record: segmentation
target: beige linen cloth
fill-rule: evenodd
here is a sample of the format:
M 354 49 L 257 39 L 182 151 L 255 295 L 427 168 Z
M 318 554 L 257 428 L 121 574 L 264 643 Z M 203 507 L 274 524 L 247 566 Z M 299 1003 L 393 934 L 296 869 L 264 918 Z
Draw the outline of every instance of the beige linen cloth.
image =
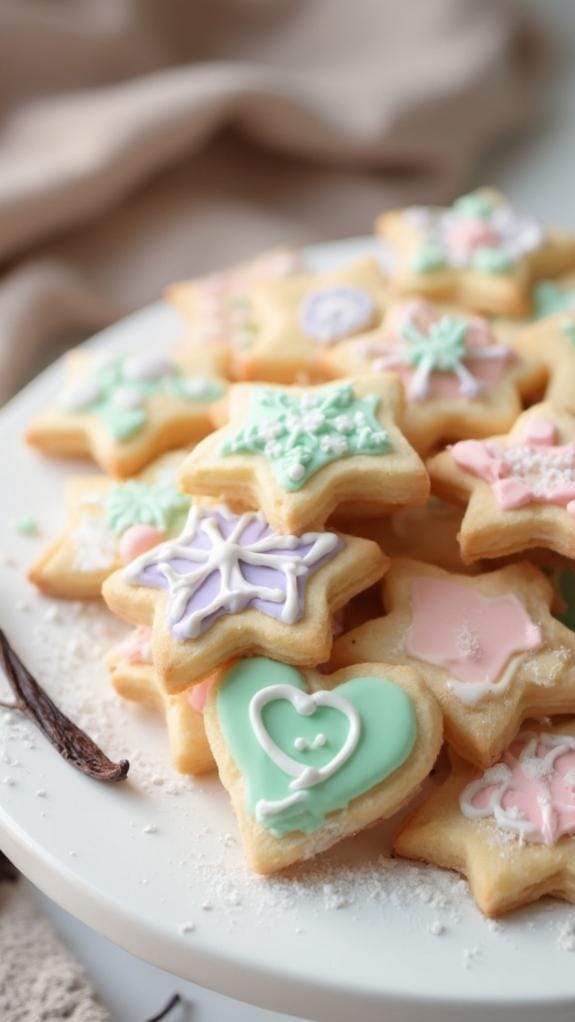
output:
M 389 203 L 446 199 L 465 185 L 480 153 L 532 115 L 545 49 L 521 2 L 508 0 L 118 0 L 0 0 L 0 402 L 48 359 L 50 342 L 75 340 L 158 296 L 166 282 L 210 270 L 279 242 L 298 243 L 368 232 L 375 214 Z
M 516 130 L 531 117 L 540 85 L 545 48 L 522 3 L 503 0 L 123 0 L 0 0 L 0 402 L 46 361 L 57 343 L 74 341 L 158 296 L 169 281 L 209 271 L 278 243 L 298 243 L 368 232 L 375 214 L 391 203 L 446 200 L 467 184 L 479 158 L 497 138 Z M 0 898 L 0 964 L 13 989 L 33 981 L 36 999 L 2 1011 L 3 1022 L 37 1022 L 38 1018 L 100 1020 L 103 1016 L 88 985 L 79 978 L 74 1013 L 34 1014 L 38 999 L 48 1004 L 53 960 L 77 976 L 60 943 L 14 887 Z M 14 941 L 14 927 L 25 936 L 27 927 L 32 940 Z M 35 946 L 33 978 L 26 957 Z

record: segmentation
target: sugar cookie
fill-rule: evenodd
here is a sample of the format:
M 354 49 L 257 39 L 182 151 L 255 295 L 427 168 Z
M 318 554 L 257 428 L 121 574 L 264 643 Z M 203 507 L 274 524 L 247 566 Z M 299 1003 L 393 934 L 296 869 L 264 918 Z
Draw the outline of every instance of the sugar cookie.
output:
M 78 349 L 67 357 L 69 379 L 53 405 L 33 420 L 26 432 L 28 442 L 50 456 L 91 456 L 103 470 L 116 477 L 126 477 L 134 474 L 164 451 L 187 445 L 203 437 L 215 425 L 211 408 L 223 397 L 227 385 L 223 379 L 187 373 L 184 366 L 165 355 L 148 352 L 101 359 Z
M 238 379 L 271 381 L 281 383 L 308 382 L 324 378 L 321 363 L 322 353 L 341 340 L 379 327 L 388 297 L 382 272 L 374 259 L 364 259 L 328 273 L 300 275 L 283 280 L 257 284 L 249 290 L 248 298 L 253 320 L 252 332 L 243 345 L 234 347 L 233 372 Z
M 236 656 L 258 653 L 269 654 L 299 665 L 314 666 L 327 660 L 332 646 L 332 615 L 357 594 L 381 578 L 388 562 L 376 543 L 332 532 L 306 533 L 300 537 L 276 533 L 260 513 L 252 512 L 236 515 L 226 507 L 210 508 L 193 504 L 181 535 L 154 548 L 109 577 L 103 585 L 103 597 L 112 611 L 132 623 L 152 626 L 153 663 L 166 692 L 177 692 L 210 673 L 223 662 Z
M 179 350 L 193 356 L 199 354 L 215 365 L 222 375 L 227 375 L 230 369 L 233 351 L 241 348 L 252 340 L 253 318 L 248 293 L 252 286 L 260 282 L 281 279 L 303 269 L 303 260 L 299 252 L 286 248 L 278 248 L 262 254 L 253 259 L 203 278 L 171 284 L 165 291 L 165 297 L 183 316 L 186 326 L 186 334 Z
M 214 770 L 215 764 L 206 736 L 203 719 L 203 705 L 213 678 L 209 677 L 199 684 L 176 695 L 167 694 L 157 680 L 152 660 L 149 629 L 137 628 L 123 643 L 117 644 L 106 657 L 106 666 L 116 692 L 123 698 L 165 713 L 165 718 L 172 765 L 180 773 L 198 775 Z
M 67 483 L 65 492 L 66 522 L 63 531 L 40 555 L 29 569 L 27 578 L 44 592 L 52 596 L 75 599 L 99 598 L 104 579 L 124 563 L 167 538 L 180 532 L 190 505 L 190 499 L 176 488 L 176 474 L 185 453 L 181 450 L 163 455 L 132 479 L 123 481 L 97 475 L 73 477 Z
M 260 508 L 272 526 L 281 531 L 298 531 L 321 527 L 333 512 L 347 514 L 379 513 L 394 507 L 424 502 L 429 492 L 425 468 L 396 425 L 402 410 L 402 395 L 400 381 L 386 375 L 377 379 L 364 377 L 312 388 L 236 384 L 230 388 L 228 425 L 206 438 L 184 462 L 180 475 L 180 484 L 186 492 L 222 497 L 238 507 Z
M 259 873 L 271 873 L 317 854 L 343 838 L 395 813 L 417 790 L 431 770 L 441 746 L 441 714 L 413 669 L 363 663 L 327 676 L 263 658 L 242 660 L 223 670 L 208 695 L 205 712 L 206 729 L 222 782 L 231 796 L 250 866 Z
M 467 505 L 460 532 L 460 543 L 463 560 L 467 563 L 483 558 L 498 558 L 533 548 L 546 547 L 567 557 L 575 557 L 575 415 L 554 407 L 548 402 L 531 408 L 520 416 L 508 434 L 483 440 L 466 440 L 458 443 L 427 461 L 433 489 L 441 497 Z
M 547 895 L 575 902 L 575 721 L 552 727 L 544 724 L 529 726 L 515 738 L 500 760 L 481 775 L 457 756 L 453 755 L 452 770 L 447 780 L 432 792 L 407 820 L 395 839 L 394 848 L 398 855 L 457 870 L 467 876 L 477 905 L 487 916 L 497 916 Z
M 442 707 L 446 738 L 462 757 L 484 768 L 494 762 L 512 739 L 522 721 L 532 716 L 575 712 L 575 634 L 550 615 L 553 592 L 550 582 L 533 565 L 523 562 L 474 577 L 451 574 L 433 566 L 405 559 L 393 562 L 383 586 L 387 616 L 368 622 L 335 640 L 330 663 L 336 668 L 362 660 L 410 665 L 418 670 Z
M 530 287 L 534 279 L 565 273 L 575 267 L 575 238 L 563 231 L 543 228 L 532 218 L 517 213 L 499 193 L 489 188 L 482 188 L 460 198 L 449 208 L 431 207 L 416 207 L 384 213 L 377 221 L 377 230 L 393 249 L 396 261 L 391 283 L 399 292 L 455 301 L 470 309 L 492 315 L 515 316 L 527 315 L 530 310 Z
M 399 376 L 405 388 L 406 407 L 401 430 L 419 453 L 427 453 L 443 441 L 487 436 L 508 429 L 522 409 L 522 399 L 541 393 L 547 372 L 541 358 L 530 359 L 519 355 L 512 344 L 517 329 L 488 323 L 487 319 L 457 310 L 446 311 L 424 299 L 419 298 L 394 304 L 388 310 L 381 331 L 367 339 L 361 337 L 336 345 L 325 354 L 324 365 L 336 376 L 391 372 Z

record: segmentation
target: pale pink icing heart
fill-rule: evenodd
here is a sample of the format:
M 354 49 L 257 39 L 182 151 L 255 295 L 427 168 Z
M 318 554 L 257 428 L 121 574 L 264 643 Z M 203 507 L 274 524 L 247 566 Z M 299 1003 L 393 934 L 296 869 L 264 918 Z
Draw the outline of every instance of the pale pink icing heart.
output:
M 119 552 L 123 563 L 128 563 L 138 556 L 155 546 L 164 539 L 164 533 L 153 526 L 146 524 L 137 524 L 128 528 L 121 538 L 119 545 Z
M 544 644 L 539 626 L 533 623 L 519 599 L 511 593 L 495 597 L 487 597 L 473 588 L 441 579 L 422 577 L 414 580 L 411 589 L 412 621 L 405 638 L 405 649 L 412 656 L 444 668 L 460 682 L 490 684 L 496 682 L 512 655 L 538 649 Z
M 555 504 L 565 506 L 568 513 L 574 514 L 575 503 L 575 441 L 561 445 L 556 443 L 557 433 L 554 424 L 545 420 L 529 420 L 522 439 L 514 443 L 503 444 L 490 441 L 460 441 L 450 448 L 452 457 L 458 466 L 489 483 L 499 506 L 504 510 L 515 509 L 534 502 Z
M 509 748 L 500 762 L 465 787 L 460 796 L 461 811 L 470 821 L 492 817 L 500 828 L 513 832 L 521 839 L 530 842 L 552 845 L 563 836 L 575 833 L 575 739 L 568 734 L 522 732 Z

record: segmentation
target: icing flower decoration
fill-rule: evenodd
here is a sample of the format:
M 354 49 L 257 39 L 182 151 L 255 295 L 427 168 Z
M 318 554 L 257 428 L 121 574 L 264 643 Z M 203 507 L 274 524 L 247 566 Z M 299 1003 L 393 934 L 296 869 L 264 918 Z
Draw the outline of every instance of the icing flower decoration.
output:
M 250 416 L 246 425 L 222 445 L 222 455 L 249 453 L 261 454 L 272 463 L 277 480 L 284 489 L 291 491 L 299 490 L 311 476 L 326 465 L 343 457 L 361 454 L 378 455 L 387 453 L 392 447 L 387 431 L 382 428 L 375 415 L 379 399 L 377 395 L 357 396 L 350 384 L 324 390 L 317 394 L 310 392 L 296 399 L 285 391 L 262 387 L 254 388 Z
M 154 526 L 162 532 L 176 531 L 178 524 L 183 524 L 183 519 L 190 506 L 190 498 L 182 493 L 174 486 L 169 484 L 153 485 L 134 480 L 129 480 L 124 483 L 114 485 L 106 495 L 105 505 L 106 523 L 116 534 L 123 534 L 128 528 L 141 524 Z
M 299 537 L 275 533 L 260 514 L 249 512 L 238 516 L 221 507 L 215 510 L 193 506 L 181 535 L 156 547 L 130 563 L 124 570 L 124 577 L 128 583 L 168 590 L 167 623 L 173 635 L 181 641 L 195 638 L 208 629 L 222 614 L 237 614 L 251 607 L 287 624 L 296 623 L 303 611 L 303 597 L 309 574 L 334 555 L 341 548 L 341 542 L 334 533 L 306 533 Z
M 320 344 L 329 345 L 368 328 L 371 324 L 376 312 L 375 302 L 369 292 L 344 284 L 336 285 L 313 292 L 304 299 L 299 312 L 299 321 L 302 331 Z
M 212 401 L 220 395 L 220 388 L 215 381 L 200 377 L 189 378 L 183 375 L 177 364 L 161 354 L 149 352 L 110 360 L 95 366 L 89 374 L 68 384 L 60 396 L 59 405 L 62 410 L 72 413 L 89 413 L 99 416 L 114 440 L 127 441 L 142 429 L 149 421 L 148 400 L 154 393 L 161 392 L 192 401 Z
M 488 321 L 480 317 L 467 318 L 439 313 L 430 303 L 419 298 L 401 305 L 391 312 L 389 323 L 389 338 L 381 342 L 358 341 L 373 358 L 372 367 L 375 371 L 398 371 L 404 380 L 408 396 L 413 401 L 419 401 L 432 397 L 448 397 L 454 394 L 474 399 L 490 384 L 498 382 L 514 355 L 508 347 L 496 343 Z
M 512 593 L 489 598 L 475 589 L 437 578 L 421 577 L 414 580 L 411 590 L 412 622 L 405 639 L 405 650 L 410 655 L 449 670 L 453 677 L 451 688 L 465 702 L 474 702 L 489 691 L 496 683 L 499 692 L 509 685 L 518 662 L 517 655 L 539 649 L 543 643 L 541 630 L 530 618 L 521 601 Z
M 529 419 L 520 442 L 504 444 L 496 440 L 478 441 L 474 440 L 458 442 L 451 449 L 451 455 L 458 466 L 489 483 L 499 507 L 503 510 L 520 508 L 534 502 L 563 505 L 569 514 L 575 515 L 575 440 L 565 444 L 557 444 L 557 430 L 552 422 L 541 419 Z
M 575 738 L 566 734 L 521 732 L 500 761 L 466 786 L 460 794 L 460 808 L 465 817 L 471 820 L 479 820 L 492 817 L 499 828 L 513 833 L 522 841 L 553 846 L 562 836 L 575 834 Z
M 448 209 L 420 207 L 410 208 L 406 214 L 409 222 L 423 237 L 423 242 L 414 259 L 413 270 L 423 273 L 446 268 L 475 270 L 488 273 L 506 273 L 512 270 L 524 256 L 542 246 L 544 239 L 543 230 L 533 219 L 517 214 L 507 203 L 494 201 L 482 191 L 461 197 Z

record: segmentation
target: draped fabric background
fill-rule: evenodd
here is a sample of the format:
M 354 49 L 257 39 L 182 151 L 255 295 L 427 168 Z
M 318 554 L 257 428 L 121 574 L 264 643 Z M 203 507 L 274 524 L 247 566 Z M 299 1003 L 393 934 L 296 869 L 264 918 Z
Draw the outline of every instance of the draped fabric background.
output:
M 392 202 L 442 200 L 464 187 L 479 155 L 498 137 L 532 117 L 544 63 L 544 46 L 521 3 L 503 0 L 281 0 L 1 0 L 0 21 L 0 402 L 50 357 L 54 341 L 69 343 L 156 297 L 169 280 L 201 273 L 280 242 L 298 243 L 369 231 L 374 214 Z

